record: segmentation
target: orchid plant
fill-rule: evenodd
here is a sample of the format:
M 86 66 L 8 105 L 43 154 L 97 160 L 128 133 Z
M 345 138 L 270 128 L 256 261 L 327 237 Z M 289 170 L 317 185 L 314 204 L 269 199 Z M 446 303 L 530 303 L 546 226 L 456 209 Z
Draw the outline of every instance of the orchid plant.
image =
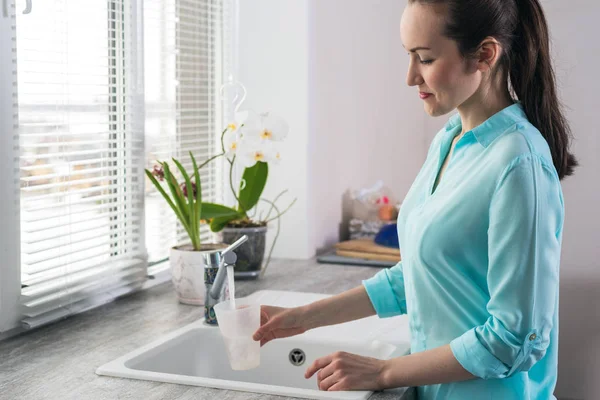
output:
M 282 191 L 272 202 L 261 197 L 268 178 L 269 165 L 278 165 L 281 159 L 281 155 L 278 146 L 286 137 L 290 129 L 284 120 L 272 113 L 257 114 L 247 111 L 236 113 L 235 121 L 229 124 L 222 133 L 221 137 L 222 153 L 212 158 L 225 156 L 229 164 L 229 178 L 231 191 L 236 202 L 235 209 L 239 213 L 235 216 L 230 215 L 210 220 L 211 231 L 218 232 L 226 225 L 245 226 L 263 226 L 282 215 L 292 206 L 295 200 L 281 213 L 275 203 L 287 190 Z M 248 214 L 252 210 L 256 211 L 256 207 L 259 201 L 264 201 L 272 205 L 266 217 L 256 220 Z M 234 166 L 237 161 L 244 169 L 240 182 L 236 185 L 233 181 Z M 270 219 L 270 214 L 275 209 L 276 215 Z
M 220 232 L 225 226 L 240 227 L 266 226 L 270 222 L 277 219 L 277 231 L 264 268 L 269 264 L 272 251 L 280 231 L 280 217 L 289 210 L 296 200 L 292 201 L 285 210 L 281 211 L 276 203 L 287 190 L 281 191 L 273 201 L 261 197 L 267 181 L 270 164 L 275 165 L 282 159 L 277 145 L 286 138 L 290 128 L 283 119 L 271 113 L 258 114 L 247 111 L 237 113 L 235 119 L 221 132 L 221 152 L 197 166 L 194 156 L 190 153 L 194 170 L 191 178 L 178 160 L 172 159 L 184 180 L 180 185 L 167 162 L 159 162 L 152 171 L 146 169 L 145 173 L 173 210 L 188 234 L 195 250 L 200 250 L 200 223 L 208 223 L 212 232 Z M 212 203 L 202 202 L 201 187 L 199 169 L 220 157 L 225 157 L 229 165 L 229 184 L 236 203 L 233 207 Z M 264 218 L 256 218 L 257 205 L 260 200 L 270 205 Z M 235 185 L 233 179 L 236 162 L 243 167 L 244 171 L 239 182 Z M 160 183 L 165 181 L 171 197 Z
M 173 161 L 183 178 L 184 182 L 180 184 L 167 162 L 159 162 L 151 171 L 147 169 L 145 171 L 147 176 L 169 205 L 188 234 L 194 250 L 201 251 L 200 228 L 200 221 L 209 219 L 226 217 L 237 215 L 236 211 L 221 205 L 210 203 L 202 202 L 202 190 L 199 169 L 204 165 L 198 166 L 192 153 L 190 152 L 193 168 L 193 175 L 190 177 L 180 162 L 173 158 Z M 167 191 L 161 183 L 166 181 Z M 170 191 L 170 195 L 166 192 Z

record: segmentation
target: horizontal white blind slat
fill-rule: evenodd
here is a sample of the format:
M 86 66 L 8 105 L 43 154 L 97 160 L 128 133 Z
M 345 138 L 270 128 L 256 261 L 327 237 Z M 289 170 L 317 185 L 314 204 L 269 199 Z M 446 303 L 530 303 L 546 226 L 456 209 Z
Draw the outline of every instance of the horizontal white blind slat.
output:
M 38 163 L 34 165 L 26 166 L 21 166 L 21 171 L 35 172 L 36 171 L 45 171 L 54 167 L 59 164 L 60 168 L 66 169 L 79 170 L 76 168 L 81 166 L 85 167 L 89 167 L 93 165 L 107 165 L 108 161 L 104 158 L 89 158 L 84 160 L 66 161 L 60 160 L 55 163 L 50 163 L 44 164 Z
M 107 175 L 84 179 L 74 179 L 67 181 L 60 181 L 56 183 L 39 184 L 35 185 L 27 182 L 21 188 L 23 192 L 32 192 L 43 191 L 49 189 L 61 189 L 73 186 L 92 184 L 96 184 L 99 186 L 104 186 L 108 188 L 113 185 L 110 181 L 122 179 L 133 179 L 138 175 L 130 174 L 126 175 Z M 73 175 L 78 174 L 75 171 Z
M 112 257 L 113 248 L 107 242 L 105 245 L 101 247 L 96 246 L 79 250 L 72 250 L 68 257 L 56 257 L 33 264 L 25 264 L 23 265 L 30 275 L 40 272 L 46 271 L 64 266 L 66 263 L 75 265 L 88 264 L 93 260 L 105 257 L 107 254 Z M 127 249 L 131 251 L 137 251 L 140 245 L 132 244 Z
M 93 201 L 98 205 L 86 205 L 85 207 L 79 207 L 75 208 L 75 204 L 70 203 L 68 207 L 62 205 L 58 206 L 54 205 L 48 207 L 41 212 L 28 212 L 22 217 L 23 222 L 27 224 L 36 222 L 47 221 L 48 219 L 63 218 L 67 215 L 71 217 L 75 215 L 80 214 L 101 211 L 108 211 L 105 209 L 116 210 L 121 210 L 129 204 L 128 201 L 119 201 L 118 198 L 113 195 L 106 198 L 114 200 L 109 202 L 99 202 L 97 199 Z M 84 202 L 78 202 L 80 206 Z
M 37 229 L 24 230 L 30 235 L 31 239 L 22 242 L 26 244 L 34 244 L 46 241 L 58 240 L 66 237 L 70 238 L 71 237 L 75 238 L 80 236 L 80 234 L 92 231 L 97 231 L 101 229 L 109 230 L 111 226 L 114 226 L 114 223 L 104 216 L 99 217 L 89 218 L 82 218 L 81 221 L 85 221 L 89 223 L 81 223 L 77 221 L 71 221 L 70 224 L 59 221 L 52 225 Z M 130 217 L 129 222 L 133 224 L 137 224 L 142 220 L 138 217 Z M 119 215 L 119 212 L 113 212 L 112 215 L 115 216 Z
M 89 230 L 89 235 L 79 235 L 76 239 L 72 237 L 69 241 L 70 246 L 92 241 L 97 244 L 100 239 L 107 239 L 106 231 L 94 229 L 96 230 Z M 45 245 L 31 246 L 24 246 L 23 250 L 23 254 L 31 256 L 41 253 L 44 253 L 44 258 L 48 257 L 45 252 L 56 249 L 56 245 L 52 243 L 46 243 Z M 111 225 L 110 235 L 123 235 L 131 232 L 131 228 L 128 227 L 124 228 L 116 229 Z M 123 236 L 115 236 L 114 240 L 109 240 L 108 243 L 118 243 L 118 241 L 123 240 Z
M 50 198 L 54 201 L 69 201 L 73 199 L 80 199 L 84 196 L 93 193 L 106 192 L 107 188 L 99 186 L 90 187 L 74 189 L 72 188 L 68 191 L 50 193 L 46 194 L 32 195 L 28 197 L 28 201 L 32 204 L 36 201 L 42 203 Z

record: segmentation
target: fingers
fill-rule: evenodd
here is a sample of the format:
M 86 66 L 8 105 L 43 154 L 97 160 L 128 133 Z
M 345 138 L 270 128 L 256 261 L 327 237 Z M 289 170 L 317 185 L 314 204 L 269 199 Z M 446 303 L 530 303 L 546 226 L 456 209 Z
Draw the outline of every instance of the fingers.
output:
M 261 306 L 261 310 L 260 321 L 261 325 L 263 325 L 267 323 L 269 319 L 269 315 L 265 307 L 266 306 Z
M 318 385 L 319 389 L 323 391 L 327 391 L 336 384 L 339 380 L 339 374 L 335 371 L 331 371 L 333 372 L 328 375 L 323 375 L 327 377 L 323 378 L 325 379 L 321 379 L 321 374 L 326 370 L 321 370 L 318 375 L 319 376 Z
M 349 387 L 344 380 L 340 380 L 338 381 L 327 389 L 327 391 L 345 391 L 349 390 Z
M 317 375 L 318 386 L 320 390 L 326 391 L 339 380 L 340 371 L 336 370 L 336 363 L 334 357 L 332 357 L 332 361 L 318 372 Z
M 279 323 L 280 318 L 270 316 L 273 312 L 272 307 L 263 305 L 261 308 L 260 324 L 261 324 L 260 328 L 254 333 L 253 338 L 256 342 L 264 338 L 269 332 L 275 329 Z
M 261 325 L 252 336 L 254 341 L 260 341 L 262 347 L 271 340 L 302 334 L 306 330 L 301 327 L 294 327 L 289 317 L 287 310 L 270 306 L 261 306 Z
M 264 335 L 265 334 L 264 327 L 269 321 L 269 316 L 265 306 L 261 306 L 260 322 L 260 326 L 258 330 L 254 333 L 253 338 L 255 341 L 261 340 L 261 339 Z
M 271 331 L 265 331 L 262 335 L 260 339 L 254 339 L 255 341 L 260 340 L 262 346 L 272 340 L 284 338 L 297 335 L 304 333 L 304 330 L 301 328 L 294 328 L 290 329 L 278 329 Z
M 253 337 L 252 337 L 254 341 L 258 341 L 262 339 L 264 335 L 265 329 L 262 327 L 260 327 L 253 335 Z
M 335 374 L 336 372 L 336 363 L 334 357 L 332 357 L 332 359 L 330 363 L 319 371 L 317 375 L 318 382 L 320 382 Z
M 318 359 L 309 367 L 305 373 L 305 377 L 306 379 L 310 379 L 316 372 L 323 368 L 324 368 L 332 362 L 333 356 L 334 355 L 329 355 Z
M 261 337 L 260 341 L 260 345 L 261 347 L 265 345 L 267 343 L 277 338 L 277 337 L 274 332 L 267 332 Z
M 256 342 L 260 340 L 273 330 L 274 330 L 278 323 L 278 319 L 276 318 L 272 318 L 274 319 L 269 320 L 265 323 L 254 333 L 253 338 Z

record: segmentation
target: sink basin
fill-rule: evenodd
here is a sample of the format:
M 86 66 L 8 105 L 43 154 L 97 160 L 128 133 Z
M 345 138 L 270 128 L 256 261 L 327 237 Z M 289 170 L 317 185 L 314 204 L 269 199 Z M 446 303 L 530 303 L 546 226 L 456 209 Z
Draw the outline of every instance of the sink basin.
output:
M 340 325 L 316 329 L 295 337 L 272 341 L 261 349 L 261 365 L 257 368 L 245 371 L 235 371 L 230 368 L 223 340 L 218 327 L 208 326 L 200 319 L 128 354 L 98 368 L 96 373 L 100 375 L 174 383 L 312 399 L 345 399 L 352 400 L 367 399 L 372 393 L 367 391 L 341 392 L 324 392 L 318 390 L 316 375 L 308 380 L 304 378 L 305 371 L 316 359 L 337 351 L 343 351 L 383 359 L 408 354 L 409 348 L 408 321 L 403 317 L 381 320 L 377 316 Z M 272 291 L 261 291 L 250 296 L 260 303 L 288 307 L 301 305 L 326 297 L 318 294 Z

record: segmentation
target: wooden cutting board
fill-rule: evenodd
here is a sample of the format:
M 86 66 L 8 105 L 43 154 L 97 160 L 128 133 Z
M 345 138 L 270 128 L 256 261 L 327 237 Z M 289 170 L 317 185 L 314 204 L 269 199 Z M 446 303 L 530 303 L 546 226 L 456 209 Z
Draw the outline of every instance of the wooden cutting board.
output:
M 335 245 L 336 250 L 336 254 L 347 257 L 368 259 L 370 260 L 393 261 L 400 261 L 401 258 L 399 249 L 392 248 L 375 244 L 373 240 L 365 239 L 360 239 L 358 240 L 352 240 L 339 243 Z

